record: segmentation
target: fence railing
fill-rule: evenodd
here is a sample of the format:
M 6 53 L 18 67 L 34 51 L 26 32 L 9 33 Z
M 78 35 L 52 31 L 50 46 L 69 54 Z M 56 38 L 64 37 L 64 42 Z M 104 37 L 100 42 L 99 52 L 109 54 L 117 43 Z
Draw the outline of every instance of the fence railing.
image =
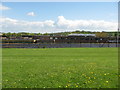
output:
M 69 47 L 67 48 L 72 47 L 116 47 L 120 46 L 120 44 L 118 43 L 0 43 L 2 44 L 2 48 L 66 48 Z

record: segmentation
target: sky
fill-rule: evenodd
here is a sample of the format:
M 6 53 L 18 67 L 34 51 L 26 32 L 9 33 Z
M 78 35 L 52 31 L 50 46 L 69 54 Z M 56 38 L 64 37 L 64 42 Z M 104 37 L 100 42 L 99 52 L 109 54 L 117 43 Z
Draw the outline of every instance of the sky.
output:
M 118 3 L 116 2 L 2 2 L 4 3 L 0 4 L 0 10 L 2 13 L 0 16 L 0 27 L 2 27 L 2 32 L 24 32 L 43 33 L 57 32 L 72 31 L 78 30 L 93 31 L 117 31 L 118 13 Z

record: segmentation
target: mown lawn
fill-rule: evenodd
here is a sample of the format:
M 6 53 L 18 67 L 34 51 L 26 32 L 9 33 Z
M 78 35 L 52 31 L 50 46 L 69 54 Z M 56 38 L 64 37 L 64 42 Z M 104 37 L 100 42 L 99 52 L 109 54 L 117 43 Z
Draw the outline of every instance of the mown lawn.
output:
M 3 75 L 2 82 L 3 88 L 117 88 L 118 86 L 118 57 L 117 48 L 55 48 L 35 49 L 26 49 L 22 48 L 20 49 L 10 48 L 2 49 L 2 70 L 3 68 L 2 75 Z

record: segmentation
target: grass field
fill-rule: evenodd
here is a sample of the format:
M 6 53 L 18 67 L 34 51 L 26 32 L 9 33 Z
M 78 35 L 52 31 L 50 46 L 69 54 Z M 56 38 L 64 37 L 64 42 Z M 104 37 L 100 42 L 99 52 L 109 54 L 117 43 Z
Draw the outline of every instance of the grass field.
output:
M 3 77 L 3 81 L 2 86 L 4 88 L 117 88 L 118 86 L 118 57 L 117 48 L 55 48 L 35 49 L 23 49 L 25 48 L 17 49 L 9 48 L 5 49 L 5 47 L 2 51 L 3 57 L 2 61 L 3 69 L 2 73 Z

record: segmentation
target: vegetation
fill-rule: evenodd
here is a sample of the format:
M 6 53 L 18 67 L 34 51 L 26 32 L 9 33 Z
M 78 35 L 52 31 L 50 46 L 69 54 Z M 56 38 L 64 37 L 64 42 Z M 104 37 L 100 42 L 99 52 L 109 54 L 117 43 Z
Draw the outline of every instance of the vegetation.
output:
M 117 36 L 118 32 L 95 32 L 85 31 L 81 31 L 78 30 L 70 32 L 66 32 L 52 33 L 42 33 L 44 34 L 40 33 L 29 33 L 25 32 L 15 33 L 9 33 L 11 32 L 5 33 L 1 33 L 5 36 L 9 36 L 7 37 L 13 36 L 18 37 L 24 35 L 48 35 L 52 36 L 57 35 L 65 35 L 65 36 L 69 34 L 73 34 L 71 33 L 75 34 L 73 33 L 82 34 L 95 34 L 99 37 L 103 37 L 101 36 L 105 37 L 110 36 Z
M 19 49 L 7 48 L 3 48 L 2 53 L 3 54 L 2 61 L 2 65 L 3 70 L 2 73 L 3 77 L 2 84 L 3 88 L 117 88 L 118 86 L 118 76 L 120 77 L 118 74 L 118 56 L 117 52 L 118 52 L 117 48 L 54 48 L 34 49 L 27 49 L 23 48 Z

